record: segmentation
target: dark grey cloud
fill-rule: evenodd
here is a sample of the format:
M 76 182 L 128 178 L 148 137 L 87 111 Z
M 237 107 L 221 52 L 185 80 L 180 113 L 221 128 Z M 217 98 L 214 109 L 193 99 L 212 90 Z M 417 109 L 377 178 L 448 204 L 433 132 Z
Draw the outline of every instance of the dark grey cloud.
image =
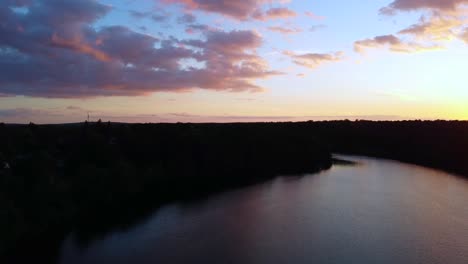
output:
M 196 18 L 193 14 L 184 14 L 184 15 L 178 18 L 177 21 L 178 23 L 183 24 L 191 24 L 195 23 L 197 19 Z

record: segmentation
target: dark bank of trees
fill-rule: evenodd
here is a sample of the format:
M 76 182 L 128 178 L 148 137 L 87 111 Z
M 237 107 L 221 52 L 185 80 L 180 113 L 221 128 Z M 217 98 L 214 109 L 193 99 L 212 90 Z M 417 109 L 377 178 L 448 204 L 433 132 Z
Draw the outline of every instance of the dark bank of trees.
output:
M 358 121 L 354 122 L 348 121 L 309 122 L 305 124 L 315 137 L 321 138 L 333 152 L 372 156 L 397 160 L 444 170 L 468 177 L 468 121 L 439 121 L 404 121 L 386 122 Z
M 374 156 L 399 160 L 441 169 L 468 176 L 468 122 L 446 121 L 400 121 L 396 122 L 344 121 L 317 122 L 228 124 L 122 124 L 97 122 L 65 125 L 0 125 L 0 214 L 0 263 L 3 257 L 26 257 L 25 264 L 42 254 L 54 259 L 58 245 L 65 234 L 74 229 L 83 244 L 98 234 L 114 228 L 124 228 L 132 224 L 161 203 L 179 199 L 187 201 L 212 192 L 256 182 L 279 175 L 298 174 L 317 171 L 331 166 L 331 152 Z
M 119 222 L 119 218 L 123 219 L 121 224 L 125 225 L 137 215 L 141 214 L 166 201 L 177 199 L 189 199 L 215 191 L 255 182 L 278 175 L 314 172 L 331 166 L 331 156 L 329 150 L 305 131 L 289 126 L 260 124 L 117 124 L 98 122 L 64 125 L 0 125 L 0 239 L 0 254 L 19 256 L 28 243 L 41 252 L 54 241 L 74 229 L 85 229 L 82 234 L 98 232 L 112 225 L 111 221 Z M 36 243 L 50 238 L 50 242 Z M 30 254 L 22 257 L 35 257 Z

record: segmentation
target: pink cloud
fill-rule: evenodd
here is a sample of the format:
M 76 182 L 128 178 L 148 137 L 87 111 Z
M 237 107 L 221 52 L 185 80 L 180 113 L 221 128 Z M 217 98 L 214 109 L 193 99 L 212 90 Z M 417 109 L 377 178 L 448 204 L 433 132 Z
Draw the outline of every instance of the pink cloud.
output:
M 461 39 L 467 44 L 468 44 L 468 28 L 465 28 L 463 32 L 461 33 L 460 38 Z
M 282 73 L 269 69 L 268 63 L 256 53 L 263 43 L 262 37 L 254 31 L 246 30 L 228 32 L 211 30 L 202 31 L 204 39 L 177 39 L 172 37 L 164 39 L 136 32 L 123 26 L 106 26 L 96 29 L 91 24 L 104 16 L 110 8 L 94 0 L 68 0 L 64 5 L 62 0 L 38 0 L 35 5 L 28 6 L 28 14 L 14 13 L 10 7 L 19 5 L 13 4 L 0 7 L 2 22 L 0 29 L 0 46 L 9 51 L 0 53 L 0 95 L 20 95 L 42 97 L 58 97 L 62 98 L 77 97 L 146 95 L 153 92 L 164 91 L 188 91 L 194 89 L 207 89 L 223 91 L 260 91 L 264 89 L 255 83 L 258 79 L 266 78 Z M 18 24 L 24 28 L 23 33 L 16 30 Z
M 260 11 L 256 11 L 253 15 L 253 18 L 264 21 L 272 19 L 283 19 L 287 18 L 296 17 L 297 16 L 296 12 L 293 11 L 287 8 L 273 8 L 269 9 L 265 12 Z
M 427 46 L 412 42 L 404 42 L 399 38 L 393 35 L 381 35 L 383 36 L 378 36 L 374 38 L 361 40 L 354 42 L 354 50 L 359 53 L 363 53 L 366 49 L 371 48 L 375 48 L 388 47 L 392 51 L 396 52 L 409 53 L 427 50 L 436 49 L 441 48 L 435 45 Z
M 422 17 L 419 22 L 407 28 L 400 31 L 399 34 L 403 34 L 410 35 L 420 38 L 436 41 L 445 40 L 449 40 L 455 37 L 456 33 L 455 34 L 456 29 L 464 25 L 462 20 L 452 16 L 444 16 L 434 15 L 427 19 L 424 17 Z
M 205 33 L 209 31 L 216 31 L 216 28 L 207 25 L 199 24 L 191 24 L 186 26 L 185 32 L 189 34 L 194 34 L 198 32 Z
M 441 11 L 455 11 L 459 6 L 468 4 L 468 0 L 395 0 L 386 7 L 381 9 L 381 13 L 391 15 L 398 11 L 406 11 L 422 9 L 429 9 Z
M 315 20 L 322 20 L 326 18 L 323 16 L 316 15 L 315 13 L 308 11 L 304 12 L 304 14 L 310 18 L 314 19 Z
M 216 1 L 212 0 L 161 0 L 165 3 L 170 4 L 180 4 L 186 9 L 192 11 L 197 10 L 224 15 L 239 20 L 246 20 L 251 18 L 262 19 L 282 18 L 295 16 L 295 12 L 285 8 L 271 8 L 264 13 L 261 11 L 265 4 L 280 3 L 285 2 L 281 0 L 244 0 L 240 1 L 226 0 L 220 0 Z
M 106 62 L 111 60 L 110 56 L 86 43 L 84 43 L 79 39 L 66 39 L 61 37 L 56 34 L 53 34 L 51 40 L 52 45 L 54 45 L 58 47 L 70 49 L 80 53 L 86 54 L 91 56 L 98 60 Z
M 284 51 L 283 54 L 291 58 L 295 64 L 306 67 L 312 69 L 318 68 L 320 66 L 325 63 L 341 61 L 343 58 L 343 52 L 327 53 L 303 53 L 299 54 L 291 51 Z
M 278 26 L 272 26 L 267 28 L 270 29 L 268 30 L 275 32 L 283 34 L 294 34 L 302 32 L 302 30 L 298 28 L 290 28 Z
M 391 51 L 408 53 L 428 50 L 441 49 L 444 45 L 443 41 L 448 41 L 458 38 L 463 39 L 460 34 L 461 29 L 466 23 L 466 11 L 465 7 L 468 7 L 468 0 L 395 0 L 387 6 L 380 9 L 380 13 L 386 15 L 394 15 L 398 12 L 419 11 L 423 13 L 420 20 L 416 23 L 399 31 L 397 34 L 402 35 L 408 40 L 402 40 L 404 38 L 391 35 L 378 36 L 372 39 L 368 39 L 356 41 L 354 45 L 357 52 L 361 52 L 367 48 L 388 47 Z

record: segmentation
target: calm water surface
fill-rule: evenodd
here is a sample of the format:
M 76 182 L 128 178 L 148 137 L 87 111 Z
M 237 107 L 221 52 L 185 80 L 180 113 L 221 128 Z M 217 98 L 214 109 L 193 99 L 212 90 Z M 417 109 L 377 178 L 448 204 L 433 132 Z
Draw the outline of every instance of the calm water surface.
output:
M 150 218 L 129 230 L 113 233 L 92 242 L 85 248 L 78 246 L 71 234 L 62 245 L 60 263 L 226 263 L 421 263 L 468 264 L 468 181 L 443 172 L 391 161 L 359 157 L 345 157 L 359 162 L 358 166 L 335 166 L 329 171 L 303 177 L 281 177 L 266 183 L 222 194 L 191 204 L 171 204 L 156 211 Z

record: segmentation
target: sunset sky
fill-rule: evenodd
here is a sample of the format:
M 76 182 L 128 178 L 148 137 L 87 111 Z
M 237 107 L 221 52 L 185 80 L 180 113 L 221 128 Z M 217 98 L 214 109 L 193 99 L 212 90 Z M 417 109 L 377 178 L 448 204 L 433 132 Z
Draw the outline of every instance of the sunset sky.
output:
M 214 122 L 319 120 L 344 118 L 382 120 L 407 119 L 468 119 L 468 0 L 378 0 L 368 1 L 330 0 L 244 0 L 0 0 L 0 122 L 15 123 L 59 123 L 84 121 L 89 112 L 90 118 L 126 122 Z

